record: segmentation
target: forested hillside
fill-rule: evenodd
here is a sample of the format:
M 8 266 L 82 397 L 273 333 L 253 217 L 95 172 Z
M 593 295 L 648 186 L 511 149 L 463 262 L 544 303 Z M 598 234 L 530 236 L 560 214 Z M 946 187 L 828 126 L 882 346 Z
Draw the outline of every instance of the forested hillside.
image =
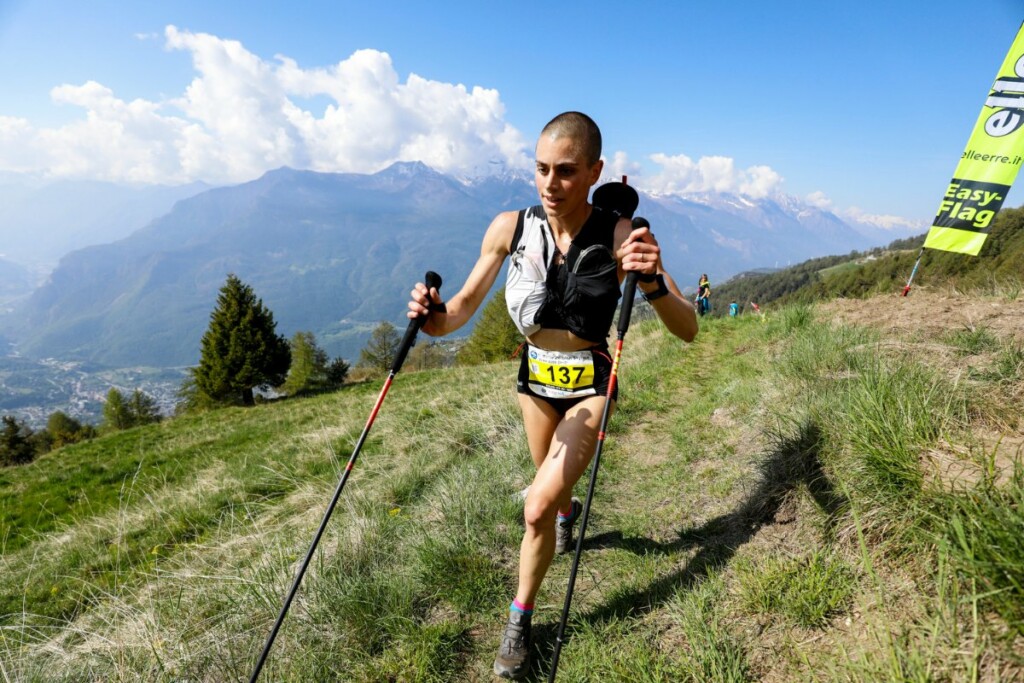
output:
M 808 302 L 838 297 L 862 297 L 870 294 L 903 291 L 924 240 L 923 236 L 899 240 L 884 248 L 862 253 L 813 259 L 783 270 L 766 274 L 751 274 L 728 281 L 714 290 L 715 314 L 725 314 L 730 300 L 749 307 L 749 301 L 762 305 L 771 303 Z M 994 283 L 1024 282 L 1024 208 L 1003 210 L 997 217 L 981 253 L 976 257 L 929 249 L 925 249 L 913 288 L 949 286 L 964 290 L 992 291 Z

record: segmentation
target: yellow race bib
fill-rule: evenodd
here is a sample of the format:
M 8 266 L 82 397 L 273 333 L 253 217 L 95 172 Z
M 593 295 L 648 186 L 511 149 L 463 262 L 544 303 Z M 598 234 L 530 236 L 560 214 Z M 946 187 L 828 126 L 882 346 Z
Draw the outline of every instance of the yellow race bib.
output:
M 572 398 L 595 395 L 593 353 L 589 350 L 569 352 L 550 351 L 527 346 L 529 375 L 528 380 L 529 389 L 538 395 L 550 398 Z

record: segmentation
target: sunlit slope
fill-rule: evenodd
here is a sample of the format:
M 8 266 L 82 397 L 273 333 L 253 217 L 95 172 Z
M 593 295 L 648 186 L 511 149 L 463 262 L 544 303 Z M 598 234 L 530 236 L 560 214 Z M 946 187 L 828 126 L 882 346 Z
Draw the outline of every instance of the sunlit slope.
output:
M 733 320 L 704 320 L 696 343 L 686 346 L 649 322 L 635 323 L 625 341 L 621 403 L 610 427 L 558 680 L 919 680 L 1014 680 L 1024 630 L 1021 526 L 1024 498 L 1019 406 L 1024 386 L 1024 353 L 1012 327 L 911 329 L 892 331 L 833 324 L 831 310 L 801 307 Z M 4 538 L 0 665 L 11 680 L 235 680 L 247 677 L 380 387 L 370 383 L 317 397 L 183 417 L 51 453 L 27 467 L 0 471 L 0 537 Z M 264 670 L 264 680 L 441 681 L 490 680 L 490 667 L 514 585 L 522 527 L 520 491 L 530 482 L 531 467 L 514 396 L 514 362 L 398 375 Z M 552 566 L 535 615 L 535 673 L 545 677 L 571 559 L 560 556 Z M 1021 315 L 1022 303 L 1007 296 L 986 300 L 1008 316 Z

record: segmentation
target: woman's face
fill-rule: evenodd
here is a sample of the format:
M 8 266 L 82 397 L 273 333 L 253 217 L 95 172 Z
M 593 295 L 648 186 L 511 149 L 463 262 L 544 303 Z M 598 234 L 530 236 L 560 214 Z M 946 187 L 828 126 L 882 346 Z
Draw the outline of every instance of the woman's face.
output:
M 576 141 L 571 137 L 561 136 L 553 138 L 545 133 L 538 141 L 536 149 L 536 158 L 535 181 L 542 204 L 549 217 L 567 217 L 585 209 L 590 189 L 598 180 L 603 164 L 600 160 L 594 166 L 589 166 Z

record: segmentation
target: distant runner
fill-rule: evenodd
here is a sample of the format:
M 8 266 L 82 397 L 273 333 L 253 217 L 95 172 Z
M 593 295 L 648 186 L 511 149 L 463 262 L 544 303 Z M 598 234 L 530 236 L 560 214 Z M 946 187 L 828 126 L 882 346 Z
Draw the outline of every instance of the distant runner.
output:
M 711 310 L 711 306 L 709 298 L 711 293 L 710 283 L 706 273 L 701 276 L 698 286 L 697 298 L 695 300 L 695 304 L 698 313 L 702 316 Z
M 737 317 L 739 313 L 739 306 L 735 301 L 731 301 L 729 308 L 729 313 L 730 317 Z

